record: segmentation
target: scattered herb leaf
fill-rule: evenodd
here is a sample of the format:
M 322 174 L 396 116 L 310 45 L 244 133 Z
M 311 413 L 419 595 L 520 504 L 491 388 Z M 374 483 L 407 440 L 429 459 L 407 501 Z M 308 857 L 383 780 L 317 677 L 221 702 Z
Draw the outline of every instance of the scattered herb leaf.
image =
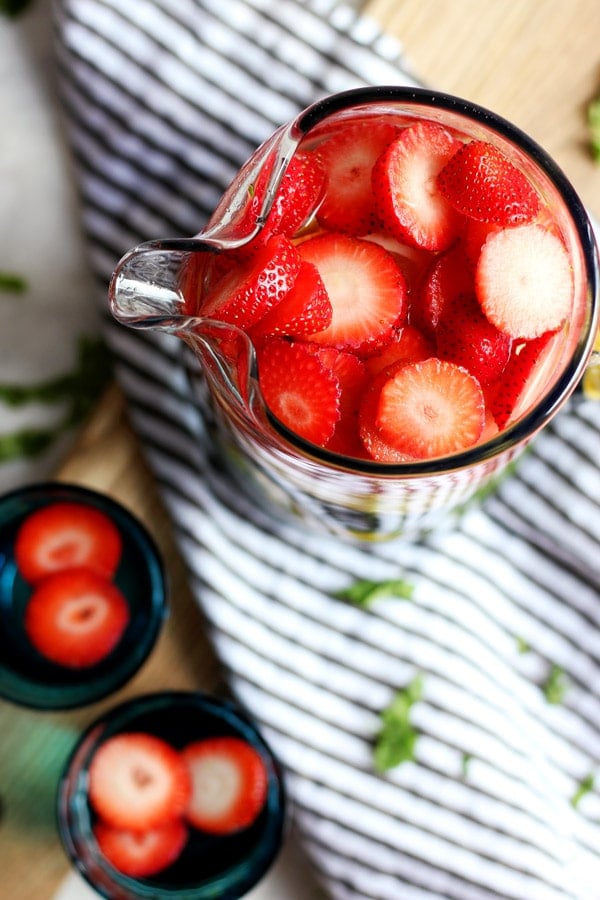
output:
M 83 337 L 79 339 L 77 364 L 71 372 L 38 384 L 26 386 L 10 385 L 0 385 L 0 400 L 8 405 L 19 406 L 32 402 L 37 402 L 50 404 L 62 401 L 67 403 L 67 412 L 55 427 L 49 428 L 25 428 L 10 434 L 0 435 L 0 463 L 20 458 L 30 458 L 41 455 L 60 434 L 83 421 L 91 411 L 96 401 L 112 377 L 109 352 L 104 342 L 96 338 Z
M 600 96 L 589 103 L 587 113 L 588 124 L 590 136 L 590 148 L 592 156 L 595 162 L 600 162 Z
M 27 282 L 23 277 L 14 273 L 6 272 L 0 272 L 0 291 L 11 293 L 24 293 L 27 288 Z
M 593 773 L 590 773 L 580 781 L 576 790 L 571 798 L 570 802 L 573 807 L 576 808 L 583 797 L 594 789 L 595 777 Z
M 517 635 L 516 638 L 517 650 L 519 654 L 525 654 L 530 652 L 531 648 L 528 642 L 522 637 Z
M 546 682 L 542 686 L 543 693 L 548 703 L 555 705 L 561 704 L 564 700 L 565 693 L 567 688 L 567 681 L 564 670 L 560 666 L 553 664 Z
M 341 599 L 346 600 L 362 607 L 366 607 L 376 599 L 392 596 L 403 599 L 411 599 L 415 586 L 403 579 L 393 579 L 379 582 L 364 579 L 356 581 L 347 588 L 336 591 L 335 596 Z
M 465 779 L 468 777 L 468 772 L 470 764 L 473 758 L 472 754 L 464 752 L 461 759 L 461 768 L 462 778 Z
M 0 0 L 0 13 L 13 17 L 15 17 L 22 13 L 31 2 L 31 0 Z
M 383 773 L 405 761 L 413 760 L 418 733 L 410 722 L 410 715 L 414 704 L 422 698 L 423 675 L 418 674 L 405 688 L 397 692 L 392 702 L 381 714 L 382 726 L 376 738 L 374 750 L 374 765 L 377 772 Z

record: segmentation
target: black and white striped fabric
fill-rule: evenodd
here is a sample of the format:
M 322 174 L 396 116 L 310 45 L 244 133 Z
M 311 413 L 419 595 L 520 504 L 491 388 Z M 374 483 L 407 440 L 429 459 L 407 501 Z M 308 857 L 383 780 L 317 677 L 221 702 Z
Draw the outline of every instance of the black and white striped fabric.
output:
M 236 493 L 219 467 L 190 394 L 183 348 L 176 340 L 131 332 L 106 320 L 106 331 L 135 423 L 174 522 L 177 537 L 234 693 L 251 711 L 286 767 L 295 819 L 306 850 L 326 891 L 332 898 L 584 900 L 600 899 L 600 404 L 580 401 L 561 414 L 497 494 L 467 513 L 459 527 L 417 543 L 398 542 L 361 548 L 279 526 Z M 318 96 L 364 83 L 410 83 L 397 45 L 348 5 L 318 0 L 63 0 L 55 4 L 60 82 L 77 169 L 90 258 L 104 298 L 108 278 L 122 253 L 144 239 L 197 233 L 241 163 L 267 135 Z M 372 748 L 383 708 L 420 672 L 424 691 L 411 716 L 419 735 L 414 758 L 382 776 L 373 771 Z M 333 593 L 359 578 L 383 580 L 401 577 L 415 584 L 413 600 L 381 599 L 366 610 L 334 599 Z M 543 686 L 557 674 L 564 679 L 561 703 L 549 703 Z

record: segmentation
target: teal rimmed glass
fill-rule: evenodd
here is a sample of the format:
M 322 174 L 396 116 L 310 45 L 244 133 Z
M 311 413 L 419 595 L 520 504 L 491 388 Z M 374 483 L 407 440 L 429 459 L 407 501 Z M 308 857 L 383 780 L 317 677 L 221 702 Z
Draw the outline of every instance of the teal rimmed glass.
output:
M 80 486 L 58 482 L 49 482 L 25 486 L 0 498 L 0 696 L 19 705 L 45 710 L 71 709 L 93 703 L 117 690 L 137 672 L 154 646 L 167 612 L 166 579 L 163 563 L 155 543 L 141 523 L 121 505 L 106 495 Z M 109 516 L 121 533 L 123 544 L 122 555 L 114 580 L 129 604 L 130 621 L 119 643 L 107 657 L 97 664 L 87 668 L 71 669 L 46 660 L 29 642 L 23 626 L 24 611 L 32 589 L 20 575 L 14 560 L 14 543 L 18 529 L 27 516 L 36 510 L 56 502 L 71 502 L 94 507 Z
M 150 898 L 154 900 L 234 900 L 244 895 L 263 877 L 280 850 L 285 826 L 285 793 L 281 768 L 254 724 L 240 707 L 232 702 L 199 692 L 171 691 L 139 696 L 115 707 L 88 727 L 75 747 L 59 782 L 57 808 L 59 833 L 68 856 L 85 879 L 101 896 L 123 900 Z M 246 741 L 260 753 L 268 773 L 268 786 L 265 806 L 254 823 L 244 830 L 228 836 L 207 835 L 190 828 L 190 838 L 179 859 L 161 874 L 146 878 L 132 878 L 117 871 L 102 855 L 93 834 L 94 814 L 88 803 L 87 794 L 89 765 L 95 753 L 104 740 L 126 731 L 145 731 L 161 737 L 178 749 L 190 742 L 218 735 L 234 735 Z

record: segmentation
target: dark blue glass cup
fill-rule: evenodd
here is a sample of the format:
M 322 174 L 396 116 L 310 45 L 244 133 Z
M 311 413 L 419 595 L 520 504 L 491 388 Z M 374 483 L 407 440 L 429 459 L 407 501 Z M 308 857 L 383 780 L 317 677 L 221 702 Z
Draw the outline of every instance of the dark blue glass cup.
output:
M 150 898 L 154 900 L 234 900 L 246 894 L 264 875 L 280 850 L 285 826 L 285 792 L 280 766 L 254 724 L 236 704 L 199 692 L 173 691 L 143 695 L 117 706 L 89 726 L 72 752 L 59 783 L 57 806 L 59 830 L 67 855 L 86 880 L 101 896 L 123 900 Z M 157 735 L 179 750 L 188 743 L 216 736 L 233 736 L 246 740 L 260 755 L 266 768 L 268 780 L 266 802 L 256 820 L 246 828 L 230 835 L 210 835 L 191 828 L 188 841 L 179 858 L 160 874 L 144 878 L 134 878 L 117 871 L 101 853 L 93 833 L 94 813 L 88 802 L 88 771 L 94 754 L 105 740 L 122 732 L 142 731 Z
M 93 703 L 116 691 L 136 673 L 154 646 L 167 612 L 166 579 L 163 563 L 154 541 L 138 520 L 121 505 L 106 495 L 79 486 L 56 482 L 25 486 L 0 498 L 0 696 L 19 705 L 46 710 L 70 709 Z M 28 639 L 24 626 L 24 612 L 33 588 L 21 576 L 14 557 L 15 540 L 22 522 L 35 511 L 59 501 L 91 506 L 107 515 L 118 528 L 122 539 L 122 554 L 113 580 L 127 601 L 130 615 L 128 625 L 116 646 L 104 659 L 92 666 L 74 669 L 52 662 L 37 651 Z

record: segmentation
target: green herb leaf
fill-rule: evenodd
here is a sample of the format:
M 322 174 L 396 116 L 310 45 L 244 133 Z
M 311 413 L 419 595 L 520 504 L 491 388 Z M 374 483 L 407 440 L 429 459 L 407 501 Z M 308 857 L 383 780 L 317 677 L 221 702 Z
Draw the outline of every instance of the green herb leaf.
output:
M 414 591 L 414 585 L 403 579 L 393 579 L 379 582 L 368 580 L 358 580 L 348 587 L 335 592 L 336 597 L 353 603 L 362 607 L 366 607 L 376 599 L 392 596 L 403 599 L 411 599 Z
M 465 779 L 467 778 L 470 764 L 473 758 L 472 754 L 464 752 L 461 759 L 461 768 L 462 778 Z
M 405 761 L 414 759 L 416 745 L 418 734 L 410 721 L 410 715 L 414 704 L 422 698 L 423 675 L 419 674 L 403 689 L 396 694 L 391 704 L 381 713 L 382 727 L 376 738 L 373 757 L 376 772 L 383 773 Z
M 110 357 L 107 347 L 100 339 L 83 337 L 78 341 L 78 357 L 76 366 L 71 372 L 38 384 L 26 386 L 12 385 L 0 385 L 0 400 L 11 406 L 21 406 L 31 402 L 50 403 L 67 402 L 67 412 L 55 427 L 42 429 L 27 428 L 0 437 L 0 462 L 37 456 L 44 452 L 60 434 L 83 421 L 112 377 Z
M 11 17 L 15 17 L 23 12 L 32 0 L 0 0 L 0 13 L 7 15 Z
M 576 790 L 570 800 L 571 805 L 576 808 L 583 797 L 594 789 L 595 777 L 593 773 L 590 773 L 580 781 Z
M 597 162 L 600 162 L 600 96 L 588 104 L 588 124 L 590 136 L 590 148 L 593 159 Z
M 531 648 L 527 641 L 522 637 L 517 635 L 515 639 L 516 639 L 517 649 L 519 654 L 525 654 L 529 652 Z
M 543 693 L 548 703 L 555 705 L 561 704 L 564 700 L 565 693 L 567 689 L 568 683 L 564 671 L 560 666 L 553 664 L 546 682 L 542 686 Z
M 5 435 L 0 435 L 0 464 L 20 458 L 33 458 L 44 452 L 53 442 L 61 429 L 22 429 L 11 434 Z
M 5 272 L 0 272 L 0 291 L 11 293 L 23 293 L 27 288 L 27 282 L 23 277 L 13 273 Z

